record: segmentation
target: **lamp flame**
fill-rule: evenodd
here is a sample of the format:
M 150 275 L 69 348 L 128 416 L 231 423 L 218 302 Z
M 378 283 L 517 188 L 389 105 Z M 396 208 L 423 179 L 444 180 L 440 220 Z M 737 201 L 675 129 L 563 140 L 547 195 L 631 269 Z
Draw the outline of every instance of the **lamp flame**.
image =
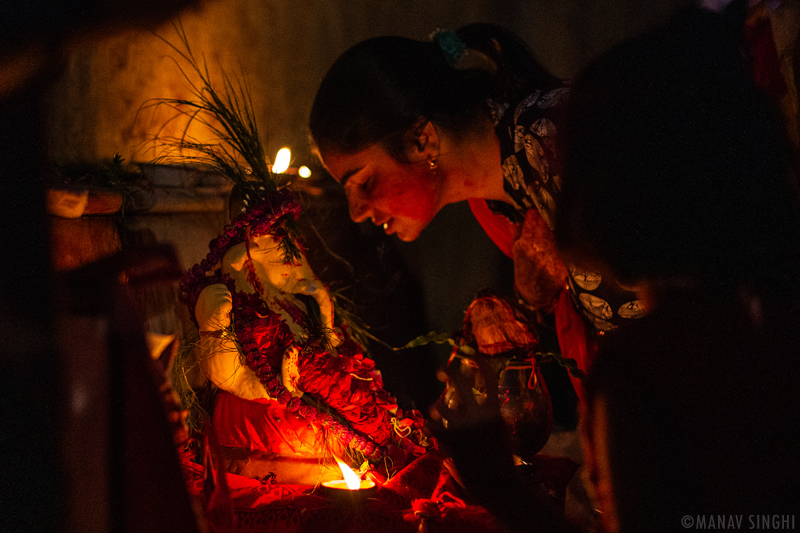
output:
M 276 155 L 274 163 L 272 167 L 272 172 L 278 174 L 285 172 L 289 167 L 291 160 L 291 153 L 289 148 L 281 148 Z
M 343 474 L 345 482 L 349 490 L 358 490 L 361 485 L 361 481 L 358 475 L 346 464 L 337 458 L 336 460 Z

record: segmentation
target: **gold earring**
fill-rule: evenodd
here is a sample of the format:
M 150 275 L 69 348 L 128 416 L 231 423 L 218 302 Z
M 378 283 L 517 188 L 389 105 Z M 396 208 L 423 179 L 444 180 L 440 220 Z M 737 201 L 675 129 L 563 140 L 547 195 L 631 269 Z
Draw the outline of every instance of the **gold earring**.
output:
M 436 160 L 434 158 L 430 158 L 429 160 L 428 158 L 428 162 L 430 170 L 435 170 L 438 168 L 438 164 Z

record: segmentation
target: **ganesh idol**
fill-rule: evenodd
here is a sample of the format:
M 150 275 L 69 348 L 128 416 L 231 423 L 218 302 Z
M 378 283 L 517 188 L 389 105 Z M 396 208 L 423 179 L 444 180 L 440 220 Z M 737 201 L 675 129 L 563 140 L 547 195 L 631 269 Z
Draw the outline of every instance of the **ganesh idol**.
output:
M 208 410 L 204 427 L 227 453 L 223 461 L 228 471 L 256 477 L 265 472 L 276 474 L 276 482 L 313 484 L 320 479 L 322 459 L 348 454 L 379 461 L 396 442 L 413 454 L 425 451 L 410 440 L 397 437 L 398 428 L 409 430 L 410 421 L 399 422 L 395 400 L 385 391 L 373 361 L 364 355 L 364 349 L 350 337 L 348 328 L 335 322 L 333 301 L 325 285 L 315 276 L 293 228 L 301 207 L 294 193 L 285 187 L 252 198 L 219 236 L 211 241 L 208 256 L 190 269 L 181 282 L 181 301 L 186 304 L 200 336 L 183 365 L 187 375 L 194 371 L 195 392 L 203 388 L 213 400 L 204 402 Z

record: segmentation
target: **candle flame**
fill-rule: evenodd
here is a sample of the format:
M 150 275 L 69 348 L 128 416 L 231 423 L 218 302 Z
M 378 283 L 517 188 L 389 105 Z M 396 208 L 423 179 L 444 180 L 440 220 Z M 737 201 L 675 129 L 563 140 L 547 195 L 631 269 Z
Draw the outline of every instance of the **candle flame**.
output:
M 291 160 L 291 153 L 289 149 L 284 147 L 279 150 L 276 156 L 274 163 L 272 167 L 272 172 L 278 174 L 285 172 L 289 167 Z
M 337 458 L 336 460 L 343 474 L 345 482 L 349 490 L 358 490 L 361 485 L 361 481 L 358 475 L 346 464 Z

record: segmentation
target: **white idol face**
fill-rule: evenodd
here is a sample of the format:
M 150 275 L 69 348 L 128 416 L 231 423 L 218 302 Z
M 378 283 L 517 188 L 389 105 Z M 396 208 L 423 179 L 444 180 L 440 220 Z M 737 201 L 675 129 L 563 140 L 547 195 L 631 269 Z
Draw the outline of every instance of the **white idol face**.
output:
M 284 293 L 293 293 L 304 292 L 302 287 L 317 280 L 304 256 L 291 262 L 284 261 L 283 254 L 276 239 L 269 235 L 263 235 L 250 239 L 249 244 L 249 250 L 256 275 L 266 290 L 274 289 Z M 224 272 L 232 276 L 237 281 L 237 285 L 241 290 L 240 282 L 246 282 L 246 272 L 244 267 L 247 259 L 247 243 L 240 243 L 230 248 L 226 253 L 222 262 Z

